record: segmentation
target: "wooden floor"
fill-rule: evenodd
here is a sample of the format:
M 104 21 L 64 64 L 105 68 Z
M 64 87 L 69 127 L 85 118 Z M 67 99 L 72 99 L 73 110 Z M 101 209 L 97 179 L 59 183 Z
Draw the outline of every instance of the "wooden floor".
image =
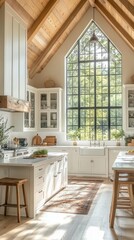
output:
M 112 190 L 112 184 L 107 181 L 101 187 L 96 196 L 92 207 L 87 215 L 56 213 L 42 212 L 37 215 L 35 219 L 28 219 L 23 218 L 20 224 L 16 222 L 16 217 L 4 217 L 0 215 L 0 240 L 23 240 L 21 239 L 30 240 L 116 240 L 114 239 L 123 240 L 134 240 L 134 218 L 131 212 L 121 210 L 116 212 L 115 226 L 113 230 L 109 228 L 109 213 L 111 200 Z

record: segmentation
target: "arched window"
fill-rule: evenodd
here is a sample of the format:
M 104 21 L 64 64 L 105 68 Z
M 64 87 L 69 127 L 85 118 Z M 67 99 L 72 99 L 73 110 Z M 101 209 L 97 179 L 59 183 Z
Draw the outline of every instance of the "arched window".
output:
M 93 21 L 88 28 L 77 42 L 66 58 L 66 133 L 70 132 L 71 130 L 75 130 L 80 129 L 80 140 L 111 140 L 111 131 L 114 129 L 122 129 L 122 58 L 121 54 L 113 44 L 99 28 Z M 89 40 L 92 35 L 93 31 L 94 31 L 99 40 L 95 43 L 93 43 Z

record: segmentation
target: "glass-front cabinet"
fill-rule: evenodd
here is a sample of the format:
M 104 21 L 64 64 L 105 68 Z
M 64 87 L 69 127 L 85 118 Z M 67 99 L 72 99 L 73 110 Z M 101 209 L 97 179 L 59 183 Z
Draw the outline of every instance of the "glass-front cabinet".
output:
M 62 89 L 60 88 L 51 88 L 47 89 L 39 89 L 39 112 L 40 110 L 39 119 L 39 128 L 42 129 L 51 129 L 60 131 L 61 127 L 61 123 L 60 125 L 61 119 L 60 120 L 61 114 L 61 97 Z
M 33 130 L 36 129 L 37 126 L 36 121 L 36 108 L 37 100 L 36 96 L 37 92 L 36 88 L 29 86 L 27 88 L 27 101 L 29 101 L 31 106 L 31 108 L 30 112 L 28 112 L 24 113 L 24 128 L 29 130 Z
M 124 126 L 125 130 L 134 130 L 134 84 L 128 84 L 124 85 Z

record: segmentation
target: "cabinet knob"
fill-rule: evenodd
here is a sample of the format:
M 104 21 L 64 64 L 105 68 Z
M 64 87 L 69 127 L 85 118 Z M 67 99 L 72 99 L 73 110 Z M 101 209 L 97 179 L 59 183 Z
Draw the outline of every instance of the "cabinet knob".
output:
M 93 160 L 89 161 L 92 163 L 95 161 Z

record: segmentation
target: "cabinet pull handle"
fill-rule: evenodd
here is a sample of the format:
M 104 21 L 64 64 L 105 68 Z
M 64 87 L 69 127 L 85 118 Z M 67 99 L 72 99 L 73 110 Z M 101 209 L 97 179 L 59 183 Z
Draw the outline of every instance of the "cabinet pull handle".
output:
M 41 176 L 38 178 L 41 179 L 43 177 Z
M 57 175 L 54 175 L 54 177 L 57 177 Z
M 53 165 L 55 163 L 50 163 L 50 165 Z
M 42 190 L 37 193 L 39 193 L 44 192 Z
M 43 168 L 40 168 L 39 171 L 43 170 Z

